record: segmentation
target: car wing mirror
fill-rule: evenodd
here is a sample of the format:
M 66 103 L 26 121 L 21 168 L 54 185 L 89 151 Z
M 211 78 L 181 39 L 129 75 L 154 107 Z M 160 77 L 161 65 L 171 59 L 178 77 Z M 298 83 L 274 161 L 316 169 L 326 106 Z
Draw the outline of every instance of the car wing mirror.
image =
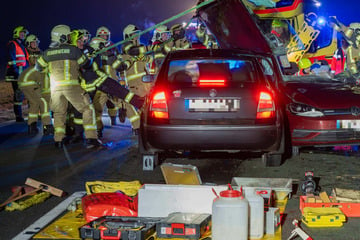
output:
M 147 83 L 151 83 L 155 81 L 155 75 L 151 74 L 147 75 L 144 75 L 142 78 L 142 82 Z

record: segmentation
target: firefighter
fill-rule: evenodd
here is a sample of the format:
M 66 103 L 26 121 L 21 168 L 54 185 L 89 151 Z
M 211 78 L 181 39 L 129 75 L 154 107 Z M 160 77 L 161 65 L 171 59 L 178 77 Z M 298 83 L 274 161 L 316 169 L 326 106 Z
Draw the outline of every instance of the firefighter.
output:
M 149 55 L 144 55 L 149 51 L 148 47 L 140 43 L 139 38 L 140 29 L 131 23 L 124 28 L 123 32 L 123 36 L 126 41 L 122 46 L 123 56 L 122 54 L 123 59 L 118 61 L 114 62 L 113 67 L 118 70 L 118 65 L 122 63 L 123 61 L 127 61 L 131 63 L 126 69 L 125 73 L 126 75 L 126 83 L 130 91 L 131 92 L 141 97 L 145 97 L 148 94 L 152 87 L 152 83 L 146 83 L 142 82 L 142 77 L 147 74 L 147 66 L 152 64 L 153 58 Z M 138 130 L 140 126 L 140 115 L 137 109 L 130 105 L 126 105 L 126 109 L 127 116 L 130 121 L 135 134 L 137 134 Z
M 119 78 L 118 74 L 115 70 L 111 68 L 111 64 L 116 60 L 116 56 L 120 54 L 120 53 L 117 47 L 112 47 L 114 48 L 111 48 L 107 51 L 101 54 L 102 66 L 104 70 L 110 77 L 114 79 L 118 79 Z M 106 99 L 105 103 L 107 107 L 108 113 L 110 117 L 111 123 L 111 125 L 116 125 L 116 118 L 118 114 L 119 108 L 115 106 L 115 105 L 111 100 L 107 98 L 106 94 L 104 94 L 99 91 L 98 90 L 96 97 L 96 101 Z M 96 33 L 96 37 L 100 37 L 106 41 L 105 46 L 105 47 L 109 47 L 115 44 L 111 41 L 110 36 L 111 38 L 111 33 L 107 27 L 103 26 L 102 26 L 98 28 Z M 123 114 L 121 109 L 120 108 L 119 116 Z M 119 117 L 120 119 L 123 117 Z
M 27 29 L 23 26 L 17 26 L 13 31 L 13 39 L 7 43 L 7 59 L 8 59 L 5 77 L 5 80 L 11 82 L 14 94 L 13 98 L 14 104 L 13 108 L 16 119 L 16 122 L 24 122 L 24 119 L 22 115 L 22 105 L 24 98 L 23 94 L 18 86 L 18 79 L 20 75 L 29 65 L 29 56 L 25 46 L 25 39 L 28 34 Z
M 359 73 L 360 61 L 360 28 L 359 28 L 355 30 L 352 37 L 354 43 L 350 45 L 347 49 L 346 54 L 346 67 L 352 74 L 356 74 Z
M 298 65 L 299 69 L 299 71 L 293 75 L 297 76 L 301 76 L 310 74 L 312 63 L 308 58 L 303 58 L 299 61 Z
M 184 27 L 180 24 L 175 24 L 170 28 L 172 39 L 170 46 L 171 50 L 175 50 L 186 49 L 190 48 L 191 46 L 190 42 L 186 39 Z
M 42 96 L 41 89 L 45 80 L 45 74 L 37 71 L 34 67 L 37 59 L 40 55 L 41 51 L 38 46 L 40 41 L 38 39 L 35 35 L 29 35 L 26 39 L 25 43 L 29 54 L 29 59 L 30 67 L 21 73 L 18 83 L 19 87 L 24 94 L 26 98 L 29 102 L 28 121 L 28 132 L 31 136 L 37 134 L 39 130 L 37 126 L 37 121 L 40 113 L 41 119 L 43 126 L 43 135 L 53 134 L 53 127 L 51 121 L 48 97 Z
M 89 96 L 81 87 L 79 81 L 79 68 L 88 66 L 89 61 L 79 48 L 68 44 L 70 32 L 71 32 L 69 26 L 65 25 L 56 25 L 51 32 L 51 41 L 50 48 L 43 53 L 37 61 L 36 67 L 38 71 L 46 71 L 50 78 L 51 98 L 51 108 L 54 113 L 54 122 L 55 132 L 54 134 L 55 146 L 59 148 L 63 148 L 65 133 L 65 125 L 68 103 L 72 104 L 83 116 L 83 124 L 86 140 L 86 148 L 92 148 L 102 146 L 101 142 L 97 138 L 97 132 L 95 116 L 95 112 Z
M 101 55 L 95 55 L 92 64 L 92 69 L 88 69 L 82 71 L 82 84 L 83 88 L 90 92 L 100 92 L 104 94 L 114 101 L 117 105 L 125 105 L 134 106 L 137 108 L 141 108 L 145 99 L 139 97 L 135 95 L 123 86 L 119 84 L 116 80 L 111 78 L 105 73 L 101 67 L 102 62 L 100 56 Z M 106 42 L 104 39 L 95 37 L 90 42 L 90 46 L 94 51 L 98 51 L 105 47 Z M 132 64 L 128 61 L 122 61 L 119 55 L 119 59 L 114 62 L 118 71 L 123 71 L 128 68 Z M 103 107 L 105 102 L 100 102 L 94 101 L 94 105 L 97 115 L 97 119 L 101 118 Z M 101 121 L 97 121 L 99 128 L 98 127 L 99 136 L 102 136 L 102 130 L 103 126 Z
M 162 63 L 167 53 L 171 51 L 171 47 L 170 42 L 171 33 L 165 25 L 160 25 L 155 29 L 153 34 L 151 50 L 153 51 L 154 57 L 153 55 L 154 60 L 151 65 L 150 68 L 150 73 L 152 74 L 156 74 Z
M 204 24 L 200 24 L 197 29 L 196 31 L 196 35 L 198 39 L 206 48 L 210 48 L 215 49 L 219 48 L 217 43 L 213 35 L 208 33 L 207 30 L 206 26 Z
M 274 36 L 270 39 L 275 39 L 276 44 L 277 48 L 279 46 L 287 46 L 288 42 L 287 31 L 287 24 L 281 20 L 277 19 L 275 19 L 272 21 L 271 28 L 271 36 Z

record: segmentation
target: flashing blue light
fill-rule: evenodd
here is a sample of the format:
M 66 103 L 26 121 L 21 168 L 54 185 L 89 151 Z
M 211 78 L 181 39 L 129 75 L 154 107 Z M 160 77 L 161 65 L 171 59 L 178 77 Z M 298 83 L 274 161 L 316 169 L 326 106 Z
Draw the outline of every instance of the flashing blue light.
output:
M 326 21 L 324 17 L 319 17 L 317 21 L 318 25 L 322 25 L 321 26 L 325 25 Z

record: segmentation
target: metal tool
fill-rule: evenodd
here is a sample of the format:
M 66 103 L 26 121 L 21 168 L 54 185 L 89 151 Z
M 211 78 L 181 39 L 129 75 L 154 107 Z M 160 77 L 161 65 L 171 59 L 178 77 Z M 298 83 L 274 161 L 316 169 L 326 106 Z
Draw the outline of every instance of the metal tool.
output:
M 304 231 L 300 228 L 299 223 L 297 219 L 294 219 L 292 223 L 295 227 L 295 228 L 291 233 L 291 234 L 287 240 L 291 240 L 292 239 L 296 236 L 298 236 L 302 238 L 300 239 L 307 240 L 313 240 L 313 238 L 312 238 Z

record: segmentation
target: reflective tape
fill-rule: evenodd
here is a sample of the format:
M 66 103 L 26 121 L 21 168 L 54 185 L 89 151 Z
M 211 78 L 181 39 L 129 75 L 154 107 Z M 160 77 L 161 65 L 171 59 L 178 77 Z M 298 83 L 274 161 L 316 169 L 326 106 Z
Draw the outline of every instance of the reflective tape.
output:
M 125 100 L 125 102 L 129 103 L 135 94 L 133 92 L 129 92 L 126 96 L 124 100 Z

